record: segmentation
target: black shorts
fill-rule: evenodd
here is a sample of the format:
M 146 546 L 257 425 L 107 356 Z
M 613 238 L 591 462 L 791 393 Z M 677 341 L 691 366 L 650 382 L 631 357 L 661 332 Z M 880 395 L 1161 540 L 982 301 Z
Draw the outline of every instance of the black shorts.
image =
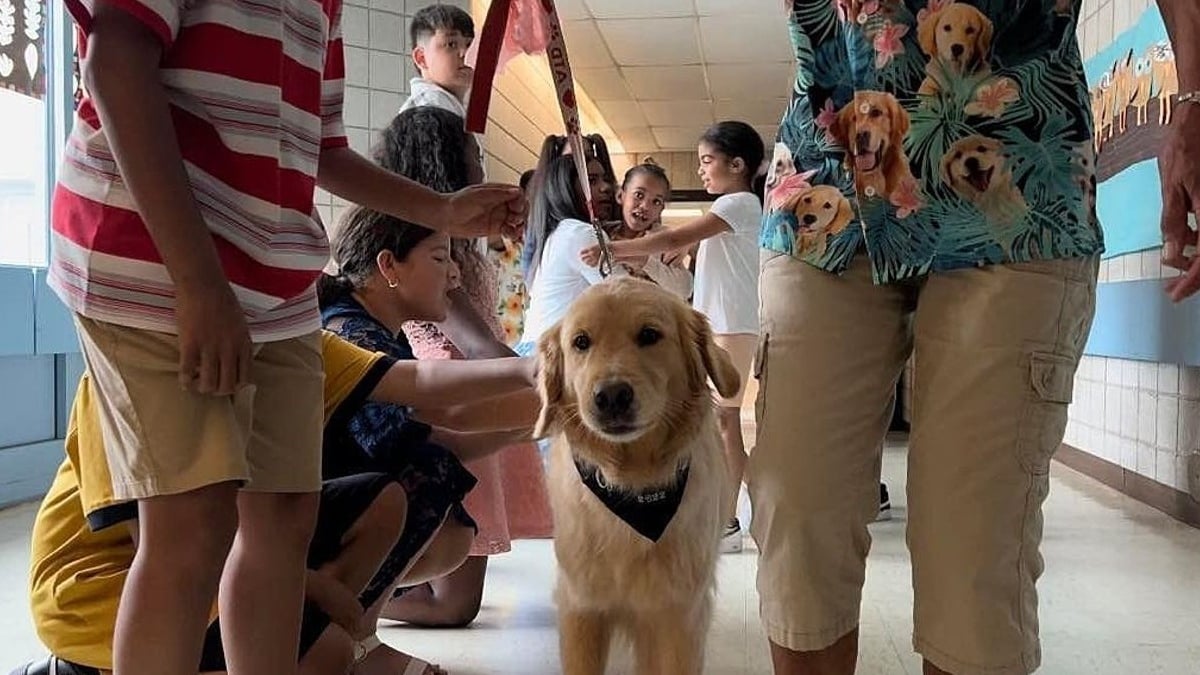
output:
M 365 473 L 324 481 L 321 492 L 317 521 L 310 547 L 307 564 L 310 569 L 316 569 L 336 558 L 340 550 L 344 536 L 387 486 L 395 481 L 392 477 L 381 473 Z M 298 660 L 304 657 L 331 623 L 329 617 L 313 603 L 306 601 L 302 617 Z M 219 621 L 213 621 L 206 634 L 199 672 L 226 671 Z

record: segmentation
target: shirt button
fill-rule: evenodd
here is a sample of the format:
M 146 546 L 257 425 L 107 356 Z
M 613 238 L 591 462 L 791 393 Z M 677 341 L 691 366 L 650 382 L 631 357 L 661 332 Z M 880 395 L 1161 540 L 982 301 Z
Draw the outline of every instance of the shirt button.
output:
M 872 186 L 869 186 L 864 189 L 864 193 L 867 197 L 871 198 L 875 197 L 877 193 L 876 189 Z

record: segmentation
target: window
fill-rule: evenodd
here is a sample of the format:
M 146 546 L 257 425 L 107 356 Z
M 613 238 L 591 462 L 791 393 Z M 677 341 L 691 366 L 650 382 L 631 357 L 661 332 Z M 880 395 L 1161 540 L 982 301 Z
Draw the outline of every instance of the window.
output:
M 47 94 L 47 32 L 50 26 L 46 0 L 0 0 L 0 146 L 3 150 L 0 154 L 0 265 L 45 266 L 48 258 L 48 189 L 50 158 L 53 148 L 48 147 L 48 122 L 51 117 Z

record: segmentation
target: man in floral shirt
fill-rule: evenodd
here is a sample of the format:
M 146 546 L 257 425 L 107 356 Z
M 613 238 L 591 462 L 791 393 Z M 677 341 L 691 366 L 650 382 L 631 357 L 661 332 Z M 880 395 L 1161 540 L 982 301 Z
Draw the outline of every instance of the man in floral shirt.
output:
M 1050 459 L 1063 438 L 1075 373 L 1094 313 L 1097 269 L 1104 242 L 1095 211 L 1095 164 L 1089 96 L 1075 34 L 1081 0 L 794 0 L 788 4 L 798 72 L 770 165 L 762 243 L 759 438 L 749 466 L 762 610 L 777 674 L 849 674 L 854 672 L 862 585 L 870 539 L 867 527 L 877 513 L 880 458 L 897 380 L 908 358 L 914 358 L 913 428 L 909 458 L 908 540 L 913 561 L 915 648 L 926 660 L 926 674 L 1025 675 L 1040 666 L 1036 582 L 1044 566 L 1039 550 Z

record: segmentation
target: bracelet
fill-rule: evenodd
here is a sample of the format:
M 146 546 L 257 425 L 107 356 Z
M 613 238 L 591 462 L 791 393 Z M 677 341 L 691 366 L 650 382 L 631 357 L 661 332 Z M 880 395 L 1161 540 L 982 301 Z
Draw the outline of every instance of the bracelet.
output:
M 1178 95 L 1176 99 L 1176 103 L 1200 103 L 1200 91 L 1192 91 L 1190 92 L 1186 92 Z

